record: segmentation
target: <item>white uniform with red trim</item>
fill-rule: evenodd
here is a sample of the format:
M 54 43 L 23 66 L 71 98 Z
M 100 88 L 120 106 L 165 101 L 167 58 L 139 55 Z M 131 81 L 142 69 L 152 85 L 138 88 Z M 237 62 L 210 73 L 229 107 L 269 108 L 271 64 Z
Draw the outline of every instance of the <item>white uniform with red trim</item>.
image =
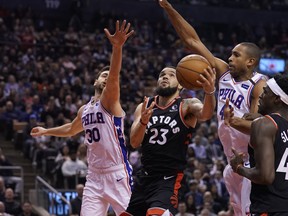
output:
M 245 153 L 247 156 L 245 165 L 249 167 L 248 154 L 248 145 L 250 136 L 242 133 L 231 127 L 226 126 L 224 123 L 224 110 L 226 99 L 229 98 L 230 104 L 234 109 L 234 116 L 241 118 L 244 114 L 250 112 L 251 94 L 255 85 L 258 81 L 262 79 L 267 80 L 267 76 L 255 72 L 250 80 L 238 82 L 236 82 L 229 72 L 226 72 L 220 77 L 219 82 L 218 103 L 217 107 L 218 127 L 218 134 L 220 139 L 223 146 L 224 151 L 225 155 L 226 155 L 228 162 L 233 155 L 231 148 L 234 147 L 237 151 Z M 250 192 L 251 186 L 250 181 L 233 172 L 233 171 L 230 165 L 227 165 L 223 173 L 224 178 L 227 189 L 230 195 L 231 203 L 237 216 L 246 215 L 246 212 L 249 212 L 250 200 Z
M 81 215 L 86 216 L 101 216 L 106 215 L 110 204 L 117 215 L 126 210 L 130 199 L 132 183 L 132 168 L 128 160 L 128 156 L 125 142 L 124 129 L 124 110 L 122 117 L 116 117 L 108 113 L 98 100 L 94 105 L 91 101 L 85 105 L 82 115 L 82 122 L 85 133 L 85 143 L 87 146 L 87 155 L 88 167 L 87 180 L 84 188 Z

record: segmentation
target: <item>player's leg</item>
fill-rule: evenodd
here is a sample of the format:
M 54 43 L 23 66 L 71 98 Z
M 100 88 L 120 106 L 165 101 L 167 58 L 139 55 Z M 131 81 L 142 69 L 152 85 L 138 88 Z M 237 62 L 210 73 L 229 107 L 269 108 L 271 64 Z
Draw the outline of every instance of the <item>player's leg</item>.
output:
M 245 216 L 245 211 L 244 213 L 242 212 L 241 199 L 241 194 L 243 179 L 241 176 L 233 172 L 233 171 L 230 165 L 228 164 L 225 168 L 223 172 L 223 176 L 225 183 L 225 185 L 229 193 L 230 197 L 230 203 L 233 208 L 234 212 L 235 215 L 240 216 Z
M 167 210 L 161 208 L 153 207 L 154 208 L 149 208 L 147 211 L 146 216 L 174 216 L 169 212 L 171 211 Z
M 168 210 L 171 215 L 175 215 L 178 211 L 178 201 L 180 197 L 180 193 L 181 185 L 183 178 L 183 173 L 179 173 L 174 176 L 173 177 L 169 175 L 169 177 L 165 176 L 164 176 L 157 181 L 153 181 L 150 186 L 151 190 L 150 190 L 148 195 L 149 199 L 146 200 L 150 210 L 152 208 L 154 209 L 159 208 L 157 209 Z
M 99 174 L 89 174 L 87 177 L 87 181 L 86 181 L 83 193 L 83 196 L 81 210 L 81 216 L 92 216 L 90 215 L 97 216 L 101 216 L 106 215 L 109 207 L 109 205 L 108 201 L 104 200 L 104 199 L 101 194 L 103 190 L 103 188 L 100 181 L 99 180 L 100 176 L 96 176 Z
M 243 178 L 242 188 L 241 193 L 241 197 L 242 211 L 246 213 L 246 215 L 249 215 L 250 211 L 250 207 L 251 203 L 250 199 L 251 187 L 251 181 L 248 179 L 247 178 Z
M 83 193 L 83 197 L 81 209 L 81 216 L 92 216 L 90 215 L 97 216 L 101 216 L 106 215 L 109 207 L 109 203 L 103 199 L 99 197 L 96 197 L 92 195 L 84 195 Z

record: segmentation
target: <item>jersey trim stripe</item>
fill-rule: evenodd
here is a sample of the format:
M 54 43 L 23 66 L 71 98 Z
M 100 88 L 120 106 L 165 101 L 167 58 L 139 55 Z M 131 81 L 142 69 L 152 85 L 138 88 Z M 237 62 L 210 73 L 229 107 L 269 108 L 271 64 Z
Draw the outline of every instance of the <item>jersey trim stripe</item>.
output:
M 278 126 L 274 119 L 268 115 L 265 115 L 266 118 L 271 120 L 274 125 L 276 128 L 277 130 L 278 128 Z
M 189 125 L 186 124 L 184 118 L 184 116 L 182 112 L 183 108 L 182 110 L 183 102 L 183 100 L 180 104 L 179 110 L 180 118 L 183 124 L 188 128 L 189 128 Z
M 119 117 L 115 117 L 110 119 L 114 122 L 114 129 L 115 135 L 117 139 L 118 146 L 122 156 L 122 161 L 125 166 L 126 170 L 125 168 L 126 176 L 127 174 L 129 180 L 128 180 L 127 184 L 129 185 L 130 190 L 132 190 L 132 168 L 129 163 L 128 160 L 128 156 L 127 149 L 125 145 L 125 140 L 124 135 L 122 131 L 123 127 L 123 118 Z M 119 128 L 118 130 L 116 129 Z

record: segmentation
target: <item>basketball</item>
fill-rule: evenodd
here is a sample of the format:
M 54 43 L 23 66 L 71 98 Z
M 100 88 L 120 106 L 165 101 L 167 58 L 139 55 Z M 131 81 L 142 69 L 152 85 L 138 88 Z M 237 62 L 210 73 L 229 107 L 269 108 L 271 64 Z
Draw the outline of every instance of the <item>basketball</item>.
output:
M 195 54 L 191 54 L 186 56 L 181 59 L 177 65 L 176 70 L 176 76 L 178 80 L 178 81 L 184 88 L 189 89 L 197 90 L 198 89 L 202 89 L 202 86 L 200 85 L 196 82 L 199 78 L 199 77 L 210 64 L 207 59 L 200 55 Z

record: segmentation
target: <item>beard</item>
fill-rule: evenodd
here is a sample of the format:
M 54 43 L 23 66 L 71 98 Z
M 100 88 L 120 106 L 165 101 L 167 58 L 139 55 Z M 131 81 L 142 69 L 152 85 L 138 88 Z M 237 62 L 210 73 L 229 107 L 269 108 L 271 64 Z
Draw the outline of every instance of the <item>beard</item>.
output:
M 178 88 L 176 87 L 171 87 L 163 88 L 159 86 L 156 88 L 156 92 L 159 96 L 166 97 L 170 96 L 176 93 Z

